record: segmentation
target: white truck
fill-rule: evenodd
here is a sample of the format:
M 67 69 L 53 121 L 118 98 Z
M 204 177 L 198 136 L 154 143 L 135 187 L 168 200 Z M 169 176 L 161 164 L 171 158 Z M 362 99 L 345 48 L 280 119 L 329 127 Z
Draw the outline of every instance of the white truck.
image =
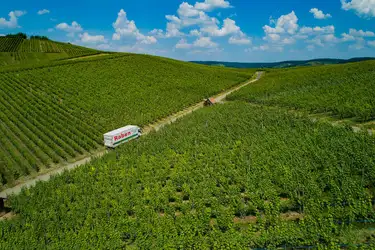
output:
M 104 134 L 104 145 L 109 148 L 114 148 L 133 139 L 135 139 L 141 136 L 141 129 L 137 126 L 132 125 L 128 125 L 128 126 L 121 128 L 115 130 Z

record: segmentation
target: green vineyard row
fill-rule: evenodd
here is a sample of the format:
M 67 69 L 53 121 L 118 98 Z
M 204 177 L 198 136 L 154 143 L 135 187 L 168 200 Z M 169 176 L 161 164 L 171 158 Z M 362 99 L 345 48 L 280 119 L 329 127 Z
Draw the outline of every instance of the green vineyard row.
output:
M 10 37 L 0 37 L 0 52 L 26 52 L 30 53 L 34 52 L 45 53 L 65 53 L 71 57 L 77 56 L 95 54 L 99 51 L 91 49 L 78 46 L 67 43 L 62 43 L 49 40 L 31 39 L 23 39 L 19 37 L 12 38 Z
M 9 186 L 22 176 L 26 176 L 86 154 L 102 145 L 102 137 L 105 132 L 130 124 L 145 125 L 178 111 L 187 106 L 250 78 L 254 72 L 241 71 L 208 67 L 147 56 L 131 55 L 100 60 L 91 60 L 83 62 L 69 62 L 33 69 L 4 72 L 0 75 L 0 130 L 5 136 L 1 138 L 0 155 L 0 184 Z
M 70 248 L 91 249 L 240 249 L 263 248 L 274 249 L 279 246 L 323 246 L 333 249 L 339 244 L 362 244 L 375 239 L 368 229 L 336 222 L 360 219 L 375 219 L 373 203 L 375 179 L 374 163 L 375 159 L 374 138 L 362 133 L 354 133 L 346 127 L 334 127 L 327 123 L 313 122 L 306 116 L 298 116 L 282 111 L 235 102 L 200 110 L 165 129 L 130 143 L 114 152 L 83 167 L 54 178 L 49 183 L 40 183 L 30 190 L 24 190 L 19 196 L 11 197 L 10 204 L 17 215 L 13 220 L 0 223 L 0 249 L 7 249 L 66 249 Z
M 257 83 L 248 86 L 228 97 L 229 100 L 244 100 L 255 103 L 266 105 L 282 106 L 297 109 L 305 110 L 316 113 L 329 113 L 341 119 L 346 118 L 352 118 L 361 122 L 375 119 L 375 86 L 375 61 L 367 61 L 363 62 L 350 64 L 288 69 L 278 70 L 273 70 Z

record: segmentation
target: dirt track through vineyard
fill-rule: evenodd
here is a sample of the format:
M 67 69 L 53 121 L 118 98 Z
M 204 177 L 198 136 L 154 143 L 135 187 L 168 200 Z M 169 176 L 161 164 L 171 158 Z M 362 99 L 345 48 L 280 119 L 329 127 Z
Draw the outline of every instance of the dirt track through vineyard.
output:
M 108 53 L 102 53 L 98 54 L 85 56 L 83 56 L 72 58 L 66 59 L 63 61 L 74 61 L 79 60 L 92 58 L 104 56 L 111 55 Z
M 152 131 L 157 131 L 164 127 L 166 125 L 171 124 L 175 122 L 179 119 L 199 109 L 204 107 L 204 101 L 202 101 L 179 112 L 171 115 L 161 120 L 147 126 L 143 128 L 143 134 L 145 135 L 151 132 Z M 264 72 L 256 72 L 256 78 L 252 80 L 250 80 L 246 82 L 229 89 L 213 97 L 214 98 L 216 102 L 222 102 L 227 96 L 236 91 L 246 86 L 251 83 L 258 81 L 263 73 Z
M 67 170 L 71 170 L 88 163 L 93 159 L 98 158 L 104 156 L 107 152 L 107 150 L 102 150 L 83 159 L 73 163 L 57 167 L 46 173 L 37 176 L 29 180 L 27 180 L 19 184 L 14 187 L 6 189 L 0 192 L 0 198 L 6 198 L 10 195 L 17 194 L 21 192 L 23 188 L 29 188 L 36 185 L 37 181 L 47 181 L 53 176 L 58 175 L 62 173 Z M 161 129 L 166 125 L 171 124 L 175 122 L 179 119 L 199 109 L 204 107 L 204 101 L 202 101 L 181 111 L 177 113 L 173 114 L 169 116 L 164 119 L 158 121 L 143 128 L 143 135 L 146 135 L 153 131 L 157 131 Z M 217 95 L 213 96 L 216 102 L 222 102 L 227 96 L 236 91 L 250 84 L 259 80 L 263 73 L 264 72 L 256 72 L 255 77 L 243 83 L 231 88 L 224 91 Z

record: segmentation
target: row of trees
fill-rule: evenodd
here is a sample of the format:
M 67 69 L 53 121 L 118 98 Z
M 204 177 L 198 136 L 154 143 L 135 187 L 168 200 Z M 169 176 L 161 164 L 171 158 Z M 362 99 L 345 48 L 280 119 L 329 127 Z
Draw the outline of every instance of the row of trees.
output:
M 4 37 L 13 38 L 19 38 L 26 39 L 28 38 L 27 34 L 20 32 L 21 33 L 12 34 L 8 34 Z M 46 40 L 50 40 L 49 39 L 47 36 L 43 36 L 34 35 L 30 36 L 30 39 Z

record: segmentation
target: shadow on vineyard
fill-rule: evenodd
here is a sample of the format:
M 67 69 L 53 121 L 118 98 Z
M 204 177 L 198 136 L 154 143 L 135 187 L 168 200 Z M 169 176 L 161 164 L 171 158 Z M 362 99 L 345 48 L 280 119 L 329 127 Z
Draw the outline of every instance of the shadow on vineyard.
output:
M 0 221 L 2 220 L 6 220 L 14 218 L 15 214 L 11 212 L 13 211 L 12 210 L 9 205 L 7 201 L 7 199 L 1 198 L 0 199 Z

